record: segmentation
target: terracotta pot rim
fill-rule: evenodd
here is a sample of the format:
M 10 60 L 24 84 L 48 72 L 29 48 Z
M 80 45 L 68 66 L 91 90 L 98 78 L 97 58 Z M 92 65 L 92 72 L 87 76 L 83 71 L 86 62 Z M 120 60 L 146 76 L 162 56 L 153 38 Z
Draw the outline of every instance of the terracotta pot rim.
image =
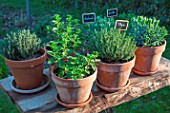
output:
M 97 66 L 95 72 L 89 76 L 85 78 L 75 80 L 69 79 L 64 79 L 57 76 L 53 73 L 54 67 L 56 65 L 52 65 L 51 68 L 51 73 L 54 78 L 59 80 L 62 81 L 67 82 L 80 81 L 80 82 L 85 80 L 93 78 L 94 75 L 97 74 Z
M 88 104 L 92 99 L 93 98 L 93 94 L 91 92 L 88 99 L 87 101 L 86 99 L 86 101 L 82 103 L 79 103 L 75 104 L 77 103 L 73 104 L 65 103 L 61 101 L 58 93 L 57 94 L 55 98 L 58 103 L 65 107 L 70 108 L 74 108 L 84 106 Z
M 131 63 L 136 59 L 136 55 L 134 55 L 133 59 L 127 62 L 123 63 L 106 63 L 102 61 L 98 62 L 105 65 L 117 65 L 121 66 L 122 65 L 126 65 Z
M 165 44 L 167 43 L 165 39 L 164 42 L 162 45 L 158 46 L 147 47 L 143 46 L 144 47 L 137 46 L 137 48 L 149 49 L 154 48 L 160 48 L 162 46 L 167 45 Z
M 41 59 L 41 58 L 45 57 L 47 52 L 45 47 L 43 48 L 42 48 L 38 51 L 43 50 L 44 50 L 43 55 L 39 56 L 41 57 L 31 59 L 29 60 L 21 60 L 23 61 L 12 60 L 5 57 L 5 60 L 9 62 L 18 63 L 23 63 L 30 62 Z

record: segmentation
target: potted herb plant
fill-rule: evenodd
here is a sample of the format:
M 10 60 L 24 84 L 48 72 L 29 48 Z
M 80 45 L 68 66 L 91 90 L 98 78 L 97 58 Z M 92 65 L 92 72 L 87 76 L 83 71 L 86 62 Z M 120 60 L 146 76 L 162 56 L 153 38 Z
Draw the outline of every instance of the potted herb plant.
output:
M 157 72 L 158 71 L 158 67 L 162 54 L 165 49 L 166 44 L 166 40 L 164 38 L 167 34 L 167 30 L 163 27 L 159 26 L 160 21 L 155 19 L 156 18 L 149 18 L 141 16 L 139 16 L 131 19 L 130 28 L 128 29 L 128 33 L 130 36 L 134 36 L 136 39 L 136 43 L 138 47 L 138 48 L 135 53 L 136 57 L 136 60 L 135 65 L 132 71 L 140 75 L 151 75 Z
M 49 63 L 55 65 L 52 65 L 51 70 L 52 79 L 56 85 L 58 92 L 56 99 L 58 103 L 66 107 L 72 108 L 86 105 L 92 98 L 91 90 L 93 83 L 96 79 L 97 69 L 95 66 L 95 60 L 97 56 L 97 53 L 95 52 L 92 54 L 83 55 L 80 53 L 80 49 L 83 45 L 83 37 L 81 37 L 81 30 L 77 19 L 72 19 L 72 16 L 68 15 L 66 19 L 66 21 L 61 21 L 60 16 L 55 14 L 55 18 L 54 22 L 59 23 L 63 23 L 64 26 L 61 28 L 61 32 L 57 32 L 56 34 L 58 38 L 57 38 L 49 43 L 48 46 L 52 49 L 47 51 L 51 58 L 49 58 Z M 55 31 L 57 26 L 56 26 L 52 29 Z
M 89 45 L 89 50 L 92 51 L 97 51 L 99 55 L 98 57 L 100 58 L 101 62 L 97 63 L 98 70 L 97 79 L 97 85 L 102 89 L 109 92 L 112 92 L 126 88 L 129 84 L 129 78 L 132 67 L 133 68 L 135 61 L 135 57 L 134 53 L 136 48 L 136 44 L 133 37 L 128 36 L 127 37 L 125 33 L 119 33 L 118 30 L 114 29 L 112 24 L 114 23 L 114 20 L 111 21 L 110 19 L 98 17 L 98 22 L 95 23 L 91 25 L 93 29 L 90 33 L 88 45 Z
M 46 59 L 46 53 L 45 49 L 41 49 L 40 43 L 41 45 L 41 40 L 38 38 L 37 38 L 35 34 L 31 34 L 29 30 L 19 30 L 16 32 L 12 32 L 6 35 L 5 39 L 4 37 L 3 53 L 7 64 L 10 68 L 14 77 L 16 83 L 19 88 L 22 89 L 26 90 L 35 88 L 39 87 L 42 83 L 43 71 L 44 66 L 44 62 Z

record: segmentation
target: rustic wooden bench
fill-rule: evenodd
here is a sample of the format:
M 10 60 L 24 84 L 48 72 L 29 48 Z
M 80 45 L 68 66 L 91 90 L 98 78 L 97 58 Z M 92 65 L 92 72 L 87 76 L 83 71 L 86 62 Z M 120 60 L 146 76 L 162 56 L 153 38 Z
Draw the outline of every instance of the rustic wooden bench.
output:
M 130 85 L 127 89 L 113 93 L 109 93 L 101 90 L 94 84 L 92 91 L 94 96 L 92 101 L 87 105 L 83 107 L 72 109 L 70 109 L 63 107 L 56 102 L 55 97 L 57 91 L 53 82 L 52 81 L 49 87 L 48 87 L 44 90 L 38 93 L 34 94 L 20 94 L 15 92 L 11 90 L 10 85 L 12 78 L 13 77 L 9 77 L 0 81 L 0 85 L 1 87 L 13 101 L 17 106 L 20 110 L 22 112 L 39 112 L 37 111 L 46 112 L 68 113 L 94 113 L 99 112 L 110 107 L 119 105 L 119 104 L 130 101 L 134 99 L 152 92 L 157 90 L 163 87 L 170 85 L 170 61 L 164 58 L 162 58 L 160 63 L 159 70 L 157 73 L 151 76 L 141 77 L 131 73 L 130 80 Z M 49 74 L 48 69 L 46 69 L 44 73 Z

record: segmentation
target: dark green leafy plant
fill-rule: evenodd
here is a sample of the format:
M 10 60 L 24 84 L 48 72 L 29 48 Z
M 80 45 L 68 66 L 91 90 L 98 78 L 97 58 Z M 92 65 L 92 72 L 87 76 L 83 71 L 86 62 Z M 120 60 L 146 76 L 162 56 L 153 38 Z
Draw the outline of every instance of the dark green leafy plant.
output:
M 8 72 L 6 64 L 3 56 L 0 54 L 0 79 L 6 78 L 8 76 Z
M 90 25 L 90 29 L 88 29 L 89 34 L 93 33 L 95 29 L 96 30 L 99 31 L 106 28 L 109 30 L 109 29 L 114 28 L 115 24 L 114 18 L 110 18 L 104 17 L 103 18 L 99 16 L 97 16 L 96 19 L 97 21 L 95 23 L 91 23 Z
M 47 18 L 44 20 L 40 22 L 38 22 L 38 24 L 34 27 L 34 31 L 39 38 L 42 38 L 47 37 L 48 33 L 46 27 L 50 24 L 51 18 L 48 18 L 47 20 Z
M 118 16 L 114 17 L 116 21 L 117 20 L 128 20 L 130 23 L 131 18 L 136 17 L 136 15 L 132 13 L 121 13 L 123 14 L 118 14 Z
M 131 23 L 129 24 L 129 28 L 127 34 L 131 36 L 134 36 L 136 39 L 137 46 L 145 46 L 149 47 L 154 46 L 159 46 L 163 44 L 164 42 L 164 38 L 168 33 L 165 27 L 161 27 L 159 26 L 160 22 L 160 20 L 156 20 L 155 18 L 149 18 L 141 16 L 137 16 L 139 17 L 135 17 L 131 19 Z
M 83 78 L 88 76 L 94 72 L 96 70 L 95 65 L 95 60 L 97 57 L 97 53 L 95 52 L 92 53 L 94 54 L 87 54 L 87 56 L 81 55 L 79 52 L 80 47 L 83 46 L 84 42 L 84 40 L 82 36 L 82 32 L 78 23 L 79 20 L 75 19 L 72 19 L 72 16 L 68 15 L 66 19 L 66 21 L 61 21 L 61 19 L 59 15 L 55 15 L 55 19 L 53 21 L 54 25 L 52 29 L 57 38 L 49 43 L 48 46 L 52 49 L 46 52 L 52 56 L 53 57 L 49 59 L 49 63 L 51 64 L 55 63 L 57 67 L 57 75 L 62 78 L 69 79 L 74 79 L 74 80 Z
M 124 33 L 118 33 L 118 30 L 114 29 L 115 23 L 115 22 L 113 18 L 105 18 L 107 17 L 102 18 L 98 16 L 96 22 L 91 24 L 88 31 L 89 31 L 88 44 L 89 51 L 97 51 L 99 54 L 99 58 L 104 62 L 111 63 L 115 63 L 126 62 L 130 60 L 134 57 L 134 52 L 136 48 L 135 42 L 133 37 L 126 36 L 126 34 Z
M 39 38 L 38 39 L 34 33 L 32 35 L 29 30 L 19 30 L 16 32 L 12 32 L 6 35 L 5 39 L 4 37 L 3 45 L 3 49 L 2 51 L 5 57 L 12 60 L 23 60 L 32 59 L 37 52 L 41 47 L 40 44 L 41 46 L 41 40 Z

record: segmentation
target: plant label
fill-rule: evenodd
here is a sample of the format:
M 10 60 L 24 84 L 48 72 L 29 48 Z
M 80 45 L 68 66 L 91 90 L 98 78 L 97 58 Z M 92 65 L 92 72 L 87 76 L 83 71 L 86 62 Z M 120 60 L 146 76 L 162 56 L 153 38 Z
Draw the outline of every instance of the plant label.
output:
M 115 27 L 115 29 L 118 29 L 126 31 L 128 26 L 129 21 L 125 20 L 116 20 Z
M 113 9 L 108 9 L 107 12 L 107 17 L 113 17 L 118 15 L 118 9 L 116 8 L 111 8 Z
M 96 14 L 94 13 L 83 13 L 82 16 L 82 21 L 84 24 L 87 23 L 92 23 L 96 21 Z

